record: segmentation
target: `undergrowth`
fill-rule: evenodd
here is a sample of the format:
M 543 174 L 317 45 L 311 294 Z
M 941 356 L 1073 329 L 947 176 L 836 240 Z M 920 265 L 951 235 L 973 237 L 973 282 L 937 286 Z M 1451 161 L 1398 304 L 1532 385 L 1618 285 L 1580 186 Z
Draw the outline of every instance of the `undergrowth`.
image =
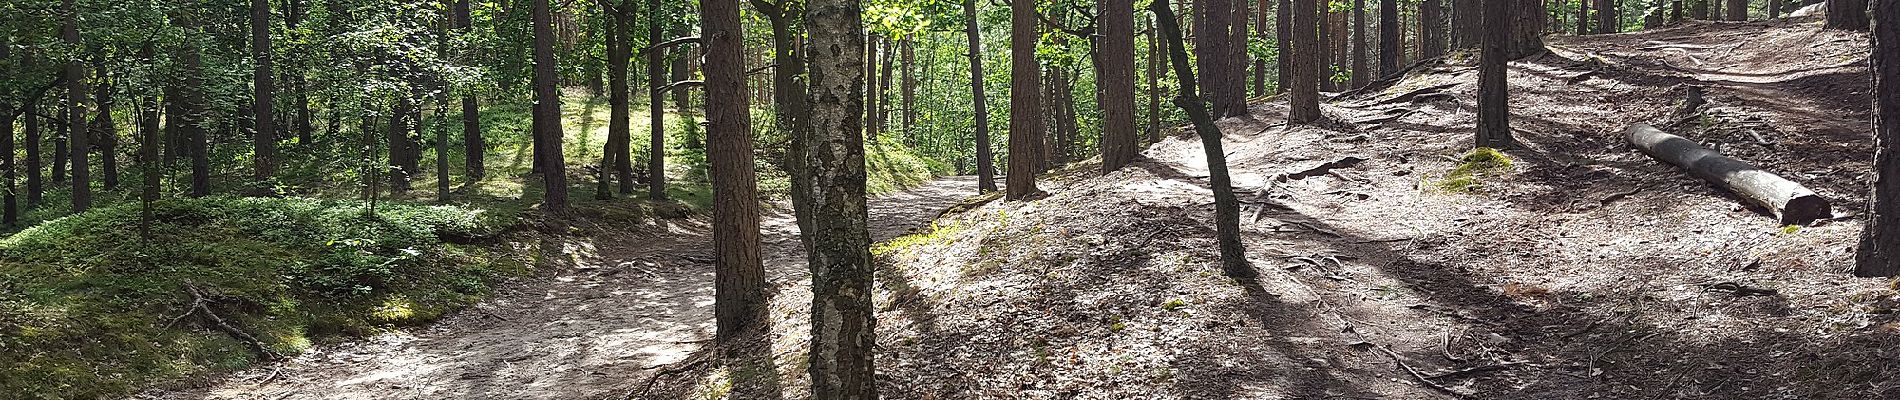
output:
M 86 399 L 118 396 L 152 383 L 244 367 L 272 354 L 296 354 L 327 336 L 371 334 L 385 327 L 426 322 L 480 298 L 500 278 L 526 271 L 526 266 L 478 245 L 460 245 L 496 235 L 513 216 L 493 216 L 461 207 L 383 204 L 371 215 L 358 202 L 305 199 L 219 198 L 165 200 L 155 203 L 149 239 L 140 237 L 138 205 L 115 206 L 47 222 L 0 241 L 0 392 L 40 399 Z M 255 339 L 266 351 L 252 350 L 250 340 L 219 326 L 221 321 Z

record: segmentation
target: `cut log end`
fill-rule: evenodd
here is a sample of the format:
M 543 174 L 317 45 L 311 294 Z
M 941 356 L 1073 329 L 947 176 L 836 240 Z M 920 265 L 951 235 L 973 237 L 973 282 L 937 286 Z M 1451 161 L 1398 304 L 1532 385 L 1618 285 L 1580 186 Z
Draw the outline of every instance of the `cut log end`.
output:
M 1789 199 L 1780 214 L 1781 225 L 1808 225 L 1817 221 L 1831 219 L 1833 216 L 1830 202 L 1821 196 L 1811 193 L 1803 195 L 1799 195 Z

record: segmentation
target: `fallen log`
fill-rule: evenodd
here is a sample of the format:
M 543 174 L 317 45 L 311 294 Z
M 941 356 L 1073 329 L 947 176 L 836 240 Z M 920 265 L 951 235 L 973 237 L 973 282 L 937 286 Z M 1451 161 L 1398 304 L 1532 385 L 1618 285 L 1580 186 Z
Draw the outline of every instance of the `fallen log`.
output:
M 1693 175 L 1717 185 L 1773 212 L 1783 225 L 1804 225 L 1819 220 L 1831 218 L 1831 204 L 1808 188 L 1741 161 L 1726 157 L 1679 136 L 1669 134 L 1647 124 L 1635 124 L 1626 128 L 1624 134 L 1630 143 L 1652 157 L 1688 171 Z

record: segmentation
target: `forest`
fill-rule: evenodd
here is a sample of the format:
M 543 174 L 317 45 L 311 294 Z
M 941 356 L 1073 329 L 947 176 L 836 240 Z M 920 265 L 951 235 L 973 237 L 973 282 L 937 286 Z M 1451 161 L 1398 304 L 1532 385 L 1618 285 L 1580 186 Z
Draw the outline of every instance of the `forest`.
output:
M 1900 165 L 1900 22 L 1900 0 L 6 0 L 0 7 L 0 399 L 278 400 L 295 399 L 1900 399 Z

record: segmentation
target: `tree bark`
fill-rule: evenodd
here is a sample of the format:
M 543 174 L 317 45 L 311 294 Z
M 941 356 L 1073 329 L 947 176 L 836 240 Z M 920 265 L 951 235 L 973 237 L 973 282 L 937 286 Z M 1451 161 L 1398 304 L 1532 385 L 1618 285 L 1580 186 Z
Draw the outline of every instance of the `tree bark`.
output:
M 141 237 L 149 241 L 151 237 L 150 226 L 153 219 L 152 205 L 159 200 L 162 191 L 161 180 L 164 170 L 161 160 L 161 149 L 164 145 L 161 130 L 160 99 L 148 88 L 139 105 L 139 120 L 140 144 L 138 161 L 142 171 L 142 180 L 140 196 L 141 204 Z M 141 46 L 140 57 L 149 60 L 155 59 L 156 55 L 155 47 L 150 41 Z
M 1900 85 L 1900 38 L 1900 24 L 1890 22 L 1900 18 L 1900 1 L 1883 0 L 1875 3 L 1875 13 L 1882 22 L 1873 26 L 1872 38 L 1873 48 L 1871 62 L 1874 76 L 1875 118 L 1874 130 L 1875 142 L 1874 178 L 1863 230 L 1856 257 L 1855 275 L 1862 277 L 1883 277 L 1900 276 Z
M 1137 155 L 1135 68 L 1135 29 L 1134 2 L 1130 0 L 1103 0 L 1103 9 L 1100 16 L 1102 29 L 1100 67 L 1097 85 L 1101 88 L 1104 130 L 1101 144 L 1102 172 L 1106 173 L 1118 170 L 1133 162 Z
M 1370 75 L 1375 74 L 1368 67 L 1366 16 L 1365 12 L 1366 0 L 1353 0 L 1352 19 L 1352 67 L 1350 81 L 1350 87 L 1354 89 L 1364 87 L 1370 80 Z
M 1147 49 L 1148 55 L 1147 64 L 1148 110 L 1147 143 L 1155 143 L 1160 141 L 1161 120 L 1160 101 L 1161 88 L 1159 84 L 1160 75 L 1164 73 L 1162 65 L 1164 54 L 1159 40 L 1158 27 L 1151 19 L 1151 25 L 1147 32 Z M 1283 88 L 1285 84 L 1283 78 L 1275 87 Z M 1283 68 L 1285 61 L 1278 61 Z M 1279 73 L 1284 76 L 1284 70 Z
M 1781 17 L 1781 9 L 1784 3 L 1780 0 L 1769 0 L 1767 6 L 1768 19 L 1777 19 Z
M 1241 280 L 1253 280 L 1257 274 L 1246 259 L 1245 250 L 1239 235 L 1239 204 L 1232 187 L 1222 143 L 1222 134 L 1214 119 L 1198 95 L 1193 70 L 1187 66 L 1189 61 L 1180 29 L 1172 17 L 1172 11 L 1161 1 L 1151 3 L 1150 9 L 1160 17 L 1160 27 L 1170 44 L 1170 53 L 1180 85 L 1180 96 L 1176 98 L 1176 104 L 1187 112 L 1197 133 L 1201 138 L 1208 164 L 1210 185 L 1215 199 L 1217 233 L 1223 271 L 1227 276 Z
M 1291 29 L 1293 5 L 1293 0 L 1278 0 L 1275 17 L 1278 73 L 1276 91 L 1283 93 L 1288 91 L 1292 84 L 1292 56 Z M 1166 48 L 1166 44 L 1156 44 L 1156 56 L 1164 64 L 1160 64 L 1165 71 L 1166 56 L 1162 54 Z M 1159 30 L 1158 25 L 1152 29 Z M 1158 42 L 1158 33 L 1156 38 Z
M 766 17 L 772 27 L 774 48 L 773 63 L 778 66 L 773 71 L 772 90 L 775 128 L 788 137 L 788 149 L 785 164 L 792 185 L 791 198 L 800 233 L 801 242 L 808 254 L 812 251 L 813 211 L 817 205 L 811 195 L 814 182 L 810 165 L 812 151 L 806 139 L 813 134 L 810 119 L 811 107 L 808 101 L 809 91 L 806 81 L 800 80 L 807 72 L 806 50 L 798 43 L 803 37 L 801 32 L 794 31 L 794 20 L 804 18 L 801 2 L 782 0 L 776 3 L 766 0 L 751 0 L 752 4 Z
M 550 0 L 532 0 L 531 13 L 533 41 L 533 82 L 535 93 L 532 127 L 536 139 L 535 147 L 543 156 L 537 158 L 545 191 L 542 206 L 543 211 L 552 214 L 565 213 L 567 206 L 567 186 L 562 148 L 563 135 L 562 131 L 557 69 L 553 46 L 554 38 Z
M 1728 0 L 1726 8 L 1727 14 L 1727 20 L 1732 21 L 1744 21 L 1748 20 L 1748 0 Z
M 72 193 L 71 194 L 71 211 L 76 214 L 87 211 L 91 205 L 91 194 L 88 159 L 91 148 L 86 126 L 87 105 L 86 82 L 86 66 L 76 57 L 66 62 L 64 71 L 68 94 L 67 121 L 67 134 L 70 144 L 66 150 L 70 152 Z M 63 15 L 62 38 L 67 45 L 77 49 L 82 46 L 78 22 L 78 10 L 73 0 L 64 0 L 62 7 Z
M 41 149 L 44 141 L 42 137 L 42 123 L 39 119 L 40 106 L 36 102 L 27 109 L 24 118 L 24 137 L 27 197 L 26 206 L 29 210 L 42 204 L 44 194 Z
M 599 0 L 605 27 L 605 41 L 607 81 L 610 112 L 608 124 L 608 137 L 604 146 L 595 195 L 596 199 L 612 199 L 616 172 L 630 171 L 629 151 L 621 151 L 629 148 L 631 129 L 631 90 L 628 84 L 631 49 L 628 43 L 628 19 L 615 0 Z M 623 192 L 631 192 L 630 172 L 618 175 Z
M 1419 5 L 1420 43 L 1420 59 L 1436 58 L 1445 54 L 1446 44 L 1443 4 L 1443 0 L 1423 0 Z
M 868 34 L 865 49 L 867 85 L 866 106 L 866 130 L 865 134 L 867 142 L 874 145 L 877 141 L 877 135 L 884 129 L 880 116 L 882 110 L 881 101 L 882 96 L 879 76 L 879 55 L 882 41 L 876 34 Z
M 969 47 L 968 57 L 970 64 L 974 122 L 974 135 L 979 193 L 996 192 L 994 158 L 990 136 L 990 128 L 982 47 L 976 4 L 975 0 L 963 0 L 965 23 L 965 31 Z
M 1718 0 L 1681 0 L 1684 1 L 1690 1 L 1689 16 L 1692 19 L 1701 20 L 1705 20 L 1709 19 L 1709 3 L 1713 1 L 1720 1 Z
M 1012 2 L 1011 47 L 1012 60 L 1011 113 L 1009 139 L 1009 158 L 1005 196 L 1007 200 L 1022 200 L 1039 192 L 1035 184 L 1035 176 L 1040 164 L 1038 155 L 1044 136 L 1044 125 L 1039 117 L 1042 107 L 1040 66 L 1036 52 L 1040 29 L 1035 3 L 1026 1 Z
M 464 173 L 470 182 L 477 182 L 486 177 L 485 158 L 486 145 L 481 131 L 479 99 L 473 91 L 461 95 L 462 136 L 464 144 Z M 469 0 L 455 0 L 452 10 L 452 21 L 456 34 L 467 34 L 472 28 L 472 8 Z M 478 55 L 469 53 L 462 56 L 470 61 Z
M 1333 48 L 1334 36 L 1339 34 L 1333 30 L 1333 14 L 1330 10 L 1330 1 L 1319 5 L 1317 24 L 1318 24 L 1318 40 L 1315 54 L 1319 65 L 1318 70 L 1319 79 L 1318 84 L 1322 91 L 1336 91 L 1336 85 L 1332 78 L 1337 74 Z M 1209 80 L 1210 85 L 1216 85 L 1217 81 Z
M 766 321 L 765 277 L 761 259 L 760 204 L 757 191 L 745 57 L 744 32 L 738 0 L 709 0 L 701 2 L 700 12 L 708 126 L 708 153 L 713 195 L 713 244 L 716 260 L 716 336 L 722 346 L 733 346 L 743 334 L 760 329 Z
M 1380 20 L 1379 31 L 1380 35 L 1379 64 L 1380 77 L 1389 76 L 1398 72 L 1401 67 L 1399 57 L 1402 49 L 1400 36 L 1402 32 L 1398 20 L 1399 8 L 1396 0 L 1380 0 Z
M 1292 0 L 1291 14 L 1290 39 L 1292 52 L 1286 55 L 1291 66 L 1288 122 L 1292 124 L 1306 124 L 1318 122 L 1323 118 L 1319 103 L 1320 66 L 1323 58 L 1318 57 L 1319 39 L 1317 33 L 1318 7 L 1322 6 L 1325 0 Z
M 1270 10 L 1274 0 L 1257 0 L 1257 6 L 1254 14 L 1254 27 L 1257 35 L 1264 37 L 1270 36 L 1269 27 Z M 1254 96 L 1265 96 L 1269 95 L 1267 83 L 1267 60 L 1263 58 L 1254 58 Z M 1250 41 L 1250 38 L 1243 37 L 1243 40 Z M 1252 56 L 1251 52 L 1246 53 Z M 1251 46 L 1250 42 L 1247 46 Z
M 1542 0 L 1517 0 L 1512 6 L 1513 12 L 1508 29 L 1503 29 L 1510 35 L 1510 40 L 1507 45 L 1507 59 L 1512 61 L 1540 53 L 1545 50 L 1542 38 L 1546 19 Z M 1494 25 L 1487 23 L 1484 27 L 1488 32 L 1492 27 L 1501 25 Z
M 1451 45 L 1453 49 L 1468 49 L 1480 47 L 1482 40 L 1482 18 L 1483 0 L 1450 0 L 1453 2 L 1451 36 Z
M 1521 0 L 1486 0 L 1484 45 L 1480 58 L 1478 128 L 1475 147 L 1501 149 L 1513 146 L 1514 140 L 1509 124 L 1509 92 L 1507 63 L 1512 57 L 1510 46 L 1513 40 L 1513 30 L 1517 27 L 1514 20 L 1520 12 Z
M 813 303 L 810 367 L 813 399 L 868 400 L 877 398 L 874 370 L 875 325 L 872 296 L 873 265 L 868 249 L 870 242 L 867 221 L 864 145 L 861 134 L 864 78 L 863 37 L 862 8 L 858 0 L 809 0 L 806 21 L 810 38 L 810 97 L 812 130 L 802 138 L 811 153 L 807 167 L 813 180 L 808 196 L 814 203 L 811 216 L 812 251 L 807 255 L 812 277 Z M 966 10 L 975 8 L 969 0 L 965 1 Z
M 1213 102 L 1213 112 L 1220 117 L 1238 116 L 1246 114 L 1244 54 L 1244 43 L 1238 45 L 1234 42 L 1238 35 L 1234 34 L 1237 22 L 1244 33 L 1244 17 L 1239 21 L 1235 20 L 1236 1 L 1244 4 L 1244 0 L 1194 0 L 1196 43 L 1195 49 L 1198 55 L 1200 75 L 1208 80 L 1212 89 L 1208 95 Z
M 665 132 L 665 94 L 662 88 L 667 84 L 667 65 L 664 61 L 666 52 L 658 48 L 650 48 L 646 53 L 649 102 L 649 119 L 650 131 L 647 168 L 648 198 L 657 201 L 666 199 L 665 154 L 666 149 Z M 646 2 L 648 15 L 648 44 L 662 43 L 665 33 L 664 18 L 661 0 L 649 0 Z
M 1801 185 L 1737 160 L 1723 156 L 1684 138 L 1666 133 L 1646 124 L 1628 126 L 1623 132 L 1627 140 L 1640 150 L 1657 159 L 1681 168 L 1702 179 L 1721 187 L 1773 212 L 1784 225 L 1805 224 L 1832 217 L 1830 202 Z
M 1620 13 L 1617 0 L 1595 0 L 1599 2 L 1596 8 L 1598 11 L 1597 18 L 1598 33 L 1609 34 L 1620 32 Z
M 276 141 L 274 127 L 274 78 L 272 70 L 272 43 L 270 35 L 270 20 L 271 12 L 269 0 L 252 0 L 250 9 L 251 15 L 251 42 L 254 67 L 253 127 L 254 143 L 254 178 L 260 186 L 256 188 L 260 193 L 271 188 L 269 181 L 275 173 Z
M 412 109 L 415 107 L 412 100 L 408 98 L 397 99 L 391 109 L 390 123 L 386 131 L 386 140 L 389 148 L 387 167 L 392 196 L 402 196 L 412 189 L 411 179 L 416 171 L 409 168 L 414 139 L 410 137 Z
M 1866 11 L 1868 7 L 1868 0 L 1826 0 L 1826 15 L 1825 28 L 1830 29 L 1860 31 L 1867 31 L 1870 26 L 1870 20 Z
M 1590 28 L 1594 21 L 1590 12 L 1592 5 L 1591 3 L 1598 0 L 1577 0 L 1578 6 L 1578 13 L 1576 19 L 1577 35 L 1581 36 L 1596 33 Z
M 94 86 L 94 103 L 97 110 L 88 131 L 95 148 L 100 152 L 102 190 L 115 191 L 119 183 L 116 152 L 117 148 L 118 126 L 112 114 L 116 102 L 114 97 L 113 82 L 102 64 L 95 70 L 97 81 Z
M 916 132 L 917 117 L 915 100 L 917 88 L 915 47 L 916 37 L 904 38 L 900 43 L 901 54 L 901 97 L 902 101 L 901 108 L 903 136 L 908 144 L 915 145 L 909 140 L 915 140 L 913 136 Z

